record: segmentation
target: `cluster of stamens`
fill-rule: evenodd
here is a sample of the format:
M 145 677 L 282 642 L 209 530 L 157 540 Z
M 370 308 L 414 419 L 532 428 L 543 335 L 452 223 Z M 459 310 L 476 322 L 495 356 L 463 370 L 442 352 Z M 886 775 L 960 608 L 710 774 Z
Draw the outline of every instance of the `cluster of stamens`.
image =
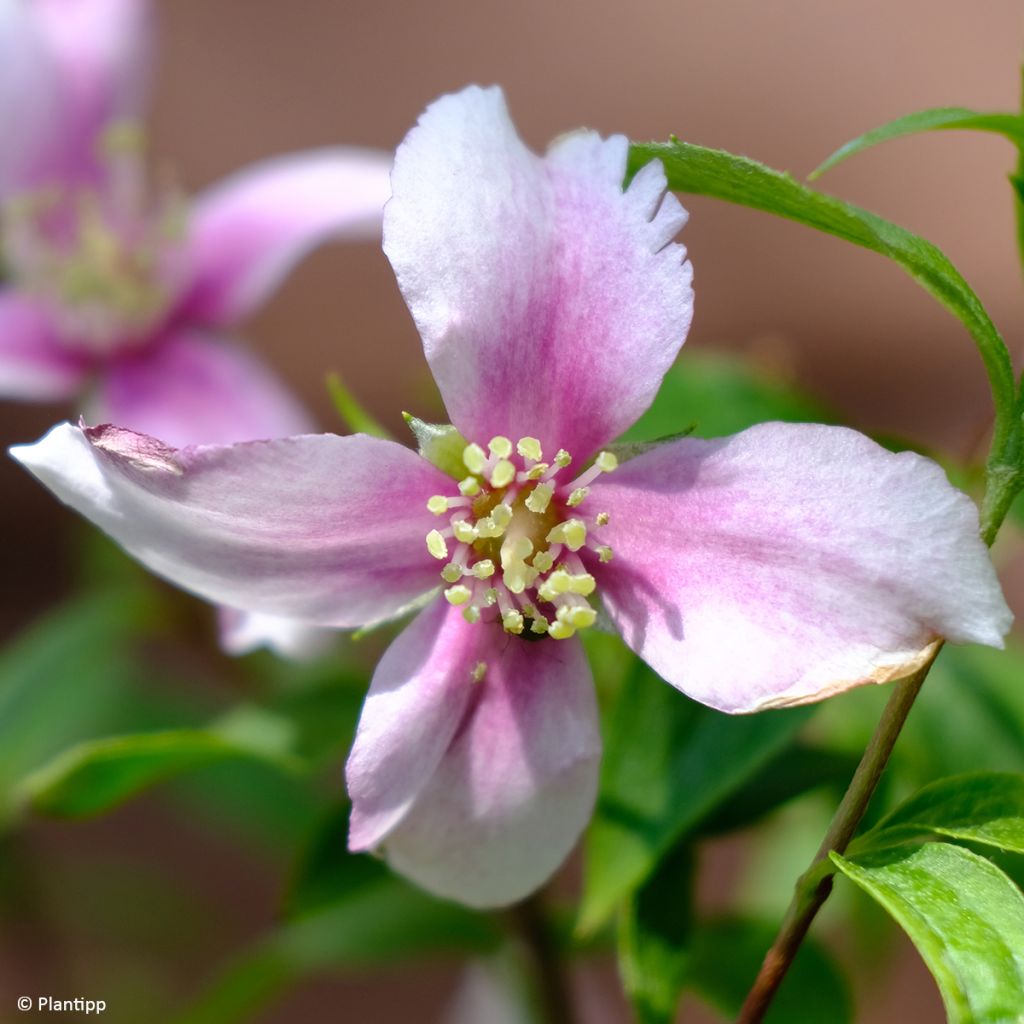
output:
M 184 222 L 182 199 L 170 188 L 153 199 L 148 192 L 139 134 L 126 124 L 109 129 L 101 147 L 107 172 L 101 189 L 85 186 L 65 189 L 55 186 L 16 196 L 0 210 L 0 238 L 5 261 L 18 287 L 38 297 L 50 307 L 62 337 L 97 352 L 128 340 L 140 339 L 163 317 L 183 277 L 181 246 Z
M 600 543 L 595 534 L 610 520 L 607 512 L 584 513 L 591 483 L 603 472 L 612 472 L 618 461 L 611 452 L 601 452 L 590 467 L 569 483 L 559 479 L 573 462 L 570 454 L 562 448 L 546 463 L 538 439 L 524 436 L 514 445 L 508 437 L 496 436 L 490 440 L 487 452 L 477 444 L 466 445 L 461 459 L 468 474 L 458 483 L 458 496 L 435 495 L 426 503 L 429 510 L 439 517 L 448 516 L 448 526 L 428 532 L 425 540 L 430 554 L 445 564 L 440 574 L 447 585 L 444 593 L 451 605 L 462 606 L 465 620 L 474 623 L 489 615 L 499 619 L 504 629 L 513 634 L 564 639 L 593 624 L 597 613 L 588 600 L 597 587 L 594 578 L 587 570 L 580 553 L 589 552 L 603 563 L 612 559 L 612 548 Z

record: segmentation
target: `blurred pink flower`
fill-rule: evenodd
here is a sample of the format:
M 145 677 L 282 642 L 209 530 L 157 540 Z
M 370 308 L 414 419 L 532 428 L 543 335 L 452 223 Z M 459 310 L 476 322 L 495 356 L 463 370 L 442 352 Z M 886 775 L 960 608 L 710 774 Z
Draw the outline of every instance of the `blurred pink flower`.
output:
M 913 453 L 893 454 L 851 430 L 814 425 L 764 424 L 728 439 L 683 438 L 651 447 L 622 464 L 604 447 L 645 411 L 685 338 L 692 313 L 691 267 L 675 237 L 686 217 L 656 161 L 641 170 L 624 192 L 627 139 L 580 132 L 559 139 L 541 159 L 518 140 L 499 90 L 471 88 L 433 103 L 398 150 L 384 228 L 385 246 L 460 439 L 447 473 L 403 446 L 365 436 L 311 436 L 231 446 L 177 449 L 119 428 L 62 426 L 13 454 L 59 496 L 98 524 L 153 570 L 213 601 L 350 629 L 424 607 L 385 653 L 374 675 L 346 773 L 352 802 L 351 849 L 382 849 L 394 867 L 430 890 L 479 906 L 513 902 L 540 884 L 565 858 L 592 812 L 601 746 L 591 676 L 577 633 L 595 622 L 594 594 L 627 643 L 684 694 L 730 713 L 807 702 L 856 685 L 895 679 L 917 666 L 938 637 L 998 646 L 1011 621 L 968 498 L 951 487 L 939 466 Z
M 230 338 L 238 324 L 258 308 L 306 253 L 328 239 L 376 239 L 389 189 L 390 156 L 380 151 L 340 147 L 267 160 L 233 176 L 190 203 L 171 189 L 152 197 L 147 190 L 137 120 L 143 111 L 153 50 L 151 5 L 143 0 L 0 0 L 0 176 L 0 261 L 9 279 L 0 289 L 0 396 L 35 401 L 75 400 L 93 421 L 118 423 L 177 444 L 221 443 L 305 433 L 314 429 L 311 418 L 267 366 Z M 263 616 L 254 619 L 227 609 L 222 616 L 223 643 L 237 654 L 265 644 L 291 655 L 314 653 L 320 646 L 308 629 Z

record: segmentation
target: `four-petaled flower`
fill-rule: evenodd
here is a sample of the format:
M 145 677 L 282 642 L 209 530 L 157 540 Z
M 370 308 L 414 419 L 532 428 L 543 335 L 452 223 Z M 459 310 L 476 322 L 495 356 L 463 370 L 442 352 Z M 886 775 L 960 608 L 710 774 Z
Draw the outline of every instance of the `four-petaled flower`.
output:
M 600 747 L 592 682 L 578 633 L 595 623 L 597 599 L 628 645 L 686 695 L 728 712 L 808 702 L 850 687 L 904 676 L 924 659 L 938 638 L 998 645 L 1011 622 L 968 498 L 951 488 L 939 466 L 913 453 L 892 454 L 848 428 L 768 423 L 727 439 L 672 439 L 620 463 L 607 445 L 645 411 L 686 336 L 692 311 L 691 268 L 675 238 L 686 217 L 656 161 L 643 168 L 623 191 L 628 142 L 583 131 L 562 138 L 540 159 L 519 142 L 499 91 L 471 88 L 433 103 L 397 152 L 384 243 L 459 436 L 459 465 L 432 462 L 397 444 L 364 436 L 308 436 L 263 443 L 178 449 L 116 427 L 59 426 L 40 442 L 13 452 L 33 473 L 155 571 L 212 600 L 344 628 L 390 619 L 440 586 L 440 591 L 393 642 L 375 672 L 348 767 L 352 850 L 382 849 L 395 867 L 433 891 L 476 905 L 503 904 L 525 895 L 558 867 L 587 821 L 595 795 Z
M 339 147 L 269 160 L 242 171 L 189 203 L 173 189 L 153 197 L 146 188 L 138 119 L 143 106 L 151 45 L 151 10 L 146 0 L 1 0 L 0 5 L 0 200 L 0 261 L 10 280 L 0 291 L 0 396 L 35 401 L 74 400 L 92 421 L 112 422 L 157 436 L 172 444 L 224 443 L 310 432 L 313 422 L 280 381 L 254 354 L 228 340 L 239 322 L 255 311 L 306 253 L 325 240 L 379 238 L 383 206 L 389 194 L 390 155 L 373 150 Z M 223 610 L 223 642 L 237 652 L 264 643 L 298 654 L 310 646 L 311 632 L 283 621 Z

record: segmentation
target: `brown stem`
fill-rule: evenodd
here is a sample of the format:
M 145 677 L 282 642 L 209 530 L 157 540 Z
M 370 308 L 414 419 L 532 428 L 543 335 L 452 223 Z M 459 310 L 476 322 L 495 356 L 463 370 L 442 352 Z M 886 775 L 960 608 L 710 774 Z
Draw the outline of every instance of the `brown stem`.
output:
M 742 1007 L 736 1024 L 758 1024 L 763 1018 L 815 917 L 831 892 L 833 879 L 829 858 L 831 851 L 844 852 L 867 808 L 912 705 L 941 647 L 941 643 L 936 645 L 927 662 L 911 676 L 897 684 L 885 707 L 882 717 L 831 823 L 824 839 L 808 870 L 797 883 L 795 892 L 778 934 Z
M 563 968 L 560 952 L 549 922 L 540 893 L 535 893 L 511 909 L 512 917 L 528 958 L 536 1003 L 544 1024 L 573 1024 L 576 1020 L 567 976 Z

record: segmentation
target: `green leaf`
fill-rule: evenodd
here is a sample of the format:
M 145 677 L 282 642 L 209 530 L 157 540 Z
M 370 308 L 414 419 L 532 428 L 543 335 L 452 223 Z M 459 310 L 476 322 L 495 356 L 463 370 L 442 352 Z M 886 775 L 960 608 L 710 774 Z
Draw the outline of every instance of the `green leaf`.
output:
M 858 757 L 798 743 L 781 751 L 753 778 L 720 804 L 699 824 L 700 835 L 716 835 L 748 826 L 793 800 L 813 790 L 829 786 L 840 795 L 852 777 L 859 761 Z
M 903 116 L 871 130 L 840 147 L 808 176 L 810 180 L 815 180 L 827 171 L 856 153 L 890 140 L 919 133 L 940 130 L 975 130 L 1001 134 L 1018 146 L 1024 146 L 1024 119 L 1020 115 L 1007 113 L 980 113 L 966 108 L 948 107 L 930 109 Z
M 830 856 L 839 870 L 883 906 L 907 932 L 938 984 L 950 1024 L 1016 1024 L 1024 1015 L 1024 896 L 1002 872 L 989 861 L 961 847 L 935 842 L 915 847 L 898 847 L 851 860 L 834 853 Z
M 345 384 L 338 373 L 330 372 L 326 380 L 329 393 L 336 410 L 344 423 L 356 432 L 387 439 L 391 438 L 390 432 L 384 427 L 366 410 L 362 406 Z
M 925 787 L 893 811 L 850 847 L 850 856 L 860 856 L 866 852 L 932 834 L 995 847 L 1002 850 L 1024 854 L 1024 775 L 993 772 L 980 772 L 939 780 Z
M 777 927 L 768 923 L 734 919 L 721 919 L 702 923 L 695 929 L 688 985 L 703 999 L 731 1020 L 737 1016 L 745 996 L 758 973 L 765 951 L 772 943 Z M 815 941 L 805 939 L 765 1018 L 766 1024 L 845 1024 L 853 1018 L 847 987 L 833 961 Z
M 698 436 L 715 437 L 737 433 L 757 423 L 772 420 L 792 422 L 824 422 L 831 418 L 823 409 L 782 381 L 738 358 L 689 350 L 687 345 L 676 364 L 669 370 L 651 407 L 623 437 L 626 442 L 639 442 L 667 436 L 692 423 Z
M 208 729 L 189 729 L 144 733 L 85 742 L 74 747 L 22 780 L 16 788 L 17 799 L 39 813 L 62 818 L 81 818 L 103 813 L 158 783 L 211 763 L 231 759 L 254 759 L 290 772 L 301 768 L 302 762 L 288 754 L 293 735 L 287 722 L 257 708 L 239 708 Z
M 463 461 L 463 454 L 468 442 L 453 425 L 447 424 L 430 424 L 407 412 L 403 412 L 403 418 L 417 440 L 420 455 L 426 459 L 447 475 L 460 480 L 466 476 L 468 471 Z
M 625 991 L 633 1008 L 638 1024 L 669 1024 L 673 1021 L 689 968 L 689 950 L 692 928 L 692 908 L 695 866 L 694 850 L 689 844 L 681 844 L 662 859 L 654 873 L 627 901 L 621 916 L 618 941 L 619 967 Z
M 804 186 L 790 176 L 747 158 L 671 139 L 668 143 L 634 143 L 630 148 L 629 173 L 634 173 L 653 159 L 662 160 L 670 189 L 706 195 L 788 218 L 890 257 L 962 321 L 976 343 L 986 368 L 998 417 L 992 450 L 1001 455 L 1017 433 L 1015 380 L 1011 360 L 1004 342 L 974 291 L 937 247 L 910 232 L 870 212 Z
M 579 926 L 584 933 L 596 929 L 630 893 L 652 873 L 661 857 L 706 815 L 764 767 L 788 743 L 813 711 L 803 708 L 764 712 L 753 716 L 728 716 L 688 700 L 637 660 L 632 677 L 627 679 L 610 716 L 595 819 L 587 835 L 584 887 Z

